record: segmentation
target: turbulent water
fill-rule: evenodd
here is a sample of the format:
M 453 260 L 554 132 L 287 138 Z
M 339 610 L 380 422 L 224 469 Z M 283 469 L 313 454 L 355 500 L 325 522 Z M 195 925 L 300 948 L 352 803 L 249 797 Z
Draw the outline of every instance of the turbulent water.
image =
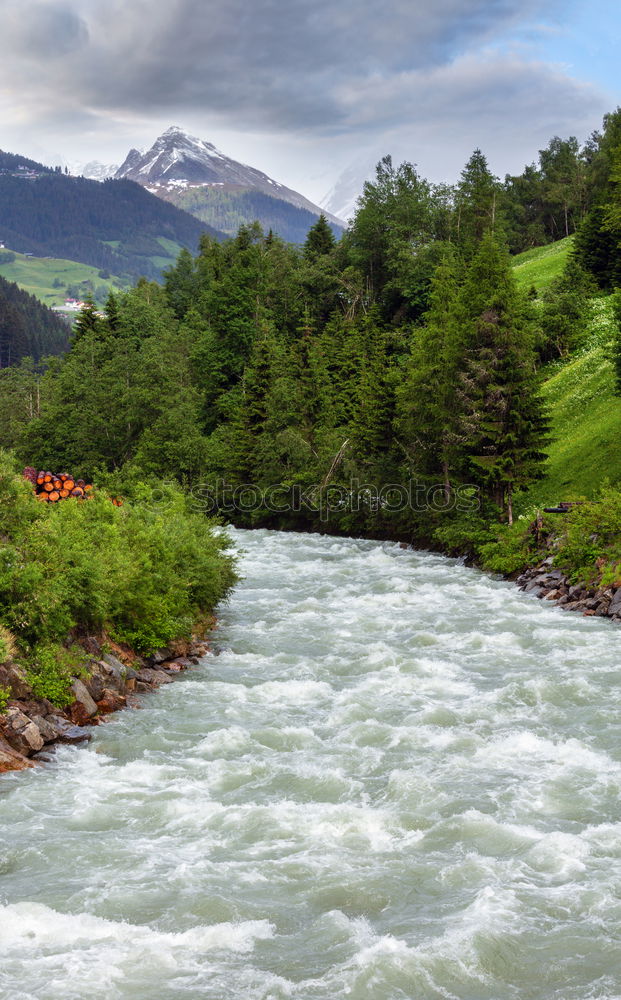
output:
M 618 630 L 608 622 L 570 615 L 443 557 L 402 550 L 397 545 L 257 531 L 232 533 L 243 553 L 244 580 L 220 615 L 219 651 L 182 679 L 145 699 L 142 711 L 122 713 L 98 729 L 88 749 L 62 748 L 48 767 L 0 779 L 0 996 L 5 1000 L 186 1000 L 383 1000 L 453 998 L 464 1000 L 574 1000 L 621 998 L 621 662 Z

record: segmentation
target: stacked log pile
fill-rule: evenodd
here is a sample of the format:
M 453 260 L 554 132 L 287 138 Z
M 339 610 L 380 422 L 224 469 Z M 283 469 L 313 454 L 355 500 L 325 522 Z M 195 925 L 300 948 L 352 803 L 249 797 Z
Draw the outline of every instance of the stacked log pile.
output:
M 57 474 L 44 471 L 38 471 L 32 467 L 26 467 L 23 472 L 23 477 L 33 484 L 35 494 L 41 502 L 55 503 L 70 498 L 81 500 L 90 498 L 93 494 L 93 485 L 85 482 L 82 478 L 78 479 L 65 472 Z M 119 498 L 114 497 L 111 502 L 116 506 L 123 506 L 123 501 Z
M 70 498 L 85 499 L 93 492 L 93 486 L 82 479 L 76 479 L 67 472 L 56 474 L 43 471 L 37 471 L 31 467 L 26 467 L 23 473 L 24 477 L 33 484 L 34 491 L 40 501 L 54 503 Z

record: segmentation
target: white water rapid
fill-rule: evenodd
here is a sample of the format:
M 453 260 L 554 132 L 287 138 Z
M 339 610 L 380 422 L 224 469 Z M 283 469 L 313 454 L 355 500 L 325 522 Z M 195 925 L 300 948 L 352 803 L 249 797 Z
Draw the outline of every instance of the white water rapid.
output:
M 498 1000 L 618 1000 L 621 996 L 621 664 L 619 628 L 601 619 L 573 616 L 444 557 L 403 550 L 393 544 L 257 531 L 233 531 L 245 579 L 222 612 L 217 647 L 195 670 L 97 729 L 88 748 L 61 748 L 50 766 L 0 778 L 0 997 L 4 1000 Z

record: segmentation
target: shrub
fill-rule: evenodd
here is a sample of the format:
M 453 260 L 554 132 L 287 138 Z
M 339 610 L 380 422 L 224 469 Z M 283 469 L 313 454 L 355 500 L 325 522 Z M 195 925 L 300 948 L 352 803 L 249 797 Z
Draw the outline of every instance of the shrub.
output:
M 32 649 L 29 666 L 26 673 L 27 679 L 36 697 L 47 699 L 56 705 L 62 707 L 71 703 L 73 699 L 71 688 L 72 678 L 79 674 L 86 664 L 83 650 L 69 650 L 58 644 L 41 644 Z
M 9 701 L 11 696 L 11 692 L 9 688 L 0 685 L 0 714 L 3 714 L 6 710 Z
M 194 622 L 208 615 L 226 595 L 236 579 L 226 537 L 215 532 L 204 516 L 191 510 L 188 501 L 176 487 L 168 486 L 158 495 L 145 484 L 133 485 L 134 500 L 116 508 L 102 490 L 93 499 L 45 506 L 34 499 L 29 488 L 14 471 L 9 456 L 0 452 L 0 618 L 13 631 L 23 649 L 36 649 L 38 685 L 54 687 L 56 701 L 63 687 L 55 688 L 59 676 L 51 664 L 52 653 L 76 629 L 92 631 L 108 629 L 145 653 L 191 631 Z

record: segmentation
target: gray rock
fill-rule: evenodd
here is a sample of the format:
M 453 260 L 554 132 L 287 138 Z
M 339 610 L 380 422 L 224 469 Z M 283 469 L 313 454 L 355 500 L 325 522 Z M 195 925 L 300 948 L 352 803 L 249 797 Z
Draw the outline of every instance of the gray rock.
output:
M 610 616 L 621 615 L 621 588 L 619 588 L 613 595 L 608 608 L 607 614 Z
M 29 756 L 43 747 L 45 741 L 35 723 L 18 708 L 14 707 L 8 709 L 5 715 L 5 733 L 7 741 L 20 753 Z
M 101 672 L 98 670 L 90 675 L 90 677 L 84 679 L 85 686 L 95 702 L 99 701 L 101 698 L 105 689 L 107 678 L 105 680 Z
M 146 667 L 139 671 L 137 675 L 138 685 L 138 689 L 141 690 L 140 685 L 141 683 L 156 687 L 162 684 L 172 683 L 173 678 L 162 670 L 158 670 Z
M 76 744 L 82 742 L 90 741 L 92 737 L 91 733 L 88 730 L 78 726 L 70 725 L 61 733 L 57 741 L 64 744 Z
M 123 665 L 118 661 L 119 666 L 109 662 L 107 657 L 99 661 L 97 665 L 100 669 L 101 674 L 104 679 L 104 686 L 122 692 L 124 688 L 124 680 Z M 110 657 L 114 660 L 116 658 Z
M 32 691 L 26 679 L 25 673 L 15 664 L 8 662 L 0 666 L 0 686 L 4 687 L 8 687 L 11 693 L 11 697 L 17 700 L 26 699 L 32 696 Z
M 71 686 L 76 701 L 80 703 L 84 708 L 88 716 L 93 716 L 97 714 L 97 706 L 82 680 L 76 679 Z
M 170 659 L 173 659 L 175 655 L 173 650 L 169 647 L 163 647 L 154 651 L 150 658 L 151 663 L 158 665 Z
M 81 639 L 81 644 L 88 653 L 96 658 L 101 657 L 101 647 L 99 642 L 94 636 L 89 636 L 82 640 Z
M 47 744 L 58 739 L 62 734 L 65 729 L 54 724 L 53 717 L 44 718 L 41 716 L 33 716 L 32 721 L 37 727 L 42 737 Z
M 122 676 L 124 670 L 126 669 L 124 664 L 118 658 L 113 655 L 109 653 L 105 653 L 102 658 L 103 662 L 119 672 Z

